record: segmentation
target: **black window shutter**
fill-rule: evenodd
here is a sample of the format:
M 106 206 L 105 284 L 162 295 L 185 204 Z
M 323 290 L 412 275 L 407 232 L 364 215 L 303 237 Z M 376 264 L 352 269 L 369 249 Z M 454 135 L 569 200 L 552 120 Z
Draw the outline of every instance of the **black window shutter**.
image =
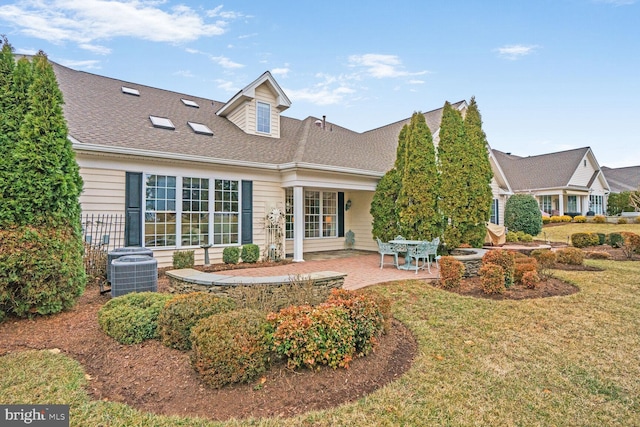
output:
M 242 181 L 242 193 L 241 216 L 242 221 L 241 240 L 241 244 L 248 244 L 253 242 L 253 200 L 252 181 Z
M 344 192 L 338 192 L 338 237 L 344 237 L 345 234 L 344 229 L 344 221 L 345 213 L 344 208 L 345 204 L 344 197 Z
M 126 172 L 125 208 L 125 246 L 142 246 L 142 194 L 142 173 Z

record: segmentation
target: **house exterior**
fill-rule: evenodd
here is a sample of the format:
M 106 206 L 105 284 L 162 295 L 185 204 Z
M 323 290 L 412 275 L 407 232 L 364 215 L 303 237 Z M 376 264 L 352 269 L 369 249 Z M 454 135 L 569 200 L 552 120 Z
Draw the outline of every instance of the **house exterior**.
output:
M 506 177 L 513 192 L 533 195 L 538 201 L 541 211 L 554 215 L 585 215 L 589 212 L 596 214 L 605 214 L 607 198 L 611 190 L 607 181 L 590 147 L 576 149 L 535 156 L 521 157 L 495 150 L 491 150 Z
M 257 244 L 265 257 L 276 246 L 295 261 L 302 261 L 306 252 L 336 250 L 346 248 L 345 236 L 348 229 L 354 233 L 355 242 L 348 247 L 363 250 L 377 250 L 372 234 L 370 208 L 378 180 L 394 165 L 399 132 L 410 118 L 360 133 L 341 127 L 322 118 L 310 117 L 300 120 L 281 115 L 292 103 L 270 73 L 266 72 L 225 102 L 169 91 L 74 70 L 54 63 L 53 67 L 65 101 L 63 108 L 71 140 L 84 182 L 84 189 L 80 199 L 83 214 L 115 214 L 124 218 L 124 245 L 151 248 L 161 267 L 170 265 L 175 250 L 195 250 L 196 265 L 204 262 L 203 245 L 207 245 L 211 262 L 221 262 L 224 247 Z M 503 225 L 505 200 L 514 193 L 525 192 L 535 194 L 544 210 L 564 212 L 603 212 L 609 187 L 591 150 L 585 148 L 543 156 L 522 158 L 490 149 L 488 155 L 494 174 L 491 185 L 494 197 L 490 222 Z M 437 146 L 442 112 L 441 108 L 423 113 Z M 452 105 L 464 114 L 468 103 L 461 101 Z M 282 232 L 274 234 L 272 224 L 280 222 Z
M 225 103 L 73 70 L 54 63 L 54 70 L 65 101 L 63 108 L 71 140 L 84 182 L 84 190 L 80 198 L 83 214 L 118 214 L 124 217 L 124 245 L 144 246 L 153 250 L 160 266 L 170 266 L 174 250 L 195 249 L 196 264 L 204 262 L 204 251 L 200 246 L 208 244 L 211 262 L 221 262 L 224 247 L 255 242 L 265 255 L 273 243 L 268 216 L 280 212 L 284 220 L 283 248 L 296 261 L 302 261 L 304 252 L 345 249 L 345 232 L 351 229 L 355 235 L 354 249 L 377 250 L 371 231 L 370 205 L 378 181 L 394 164 L 399 131 L 409 118 L 361 134 L 313 116 L 300 121 L 281 114 L 292 104 L 270 73 L 266 72 Z M 424 114 L 437 144 L 442 108 Z M 504 193 L 504 176 L 492 187 Z M 453 106 L 463 111 L 468 104 L 462 100 Z

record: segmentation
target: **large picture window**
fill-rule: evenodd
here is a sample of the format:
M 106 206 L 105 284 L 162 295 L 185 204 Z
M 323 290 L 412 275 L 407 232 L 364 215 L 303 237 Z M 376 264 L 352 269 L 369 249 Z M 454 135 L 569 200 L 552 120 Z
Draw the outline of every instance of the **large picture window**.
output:
M 176 206 L 176 177 L 172 176 L 158 175 L 146 175 L 145 212 L 145 247 L 170 246 L 176 245 L 176 221 L 177 217 Z
M 333 192 L 305 191 L 305 237 L 309 238 L 318 237 L 337 237 L 337 193 Z
M 257 109 L 256 114 L 257 112 L 256 123 L 257 131 L 263 133 L 271 133 L 270 126 L 271 122 L 270 113 L 270 105 L 266 103 L 261 102 L 257 102 L 256 107 Z
M 215 187 L 214 211 L 213 220 L 213 244 L 217 245 L 224 244 L 231 244 L 239 242 L 239 182 L 230 180 L 215 180 Z
M 569 195 L 571 196 L 567 196 L 567 212 L 571 213 L 575 213 L 578 212 L 577 203 L 577 196 L 573 195 Z
M 144 244 L 148 247 L 177 246 L 193 246 L 211 243 L 215 245 L 239 244 L 240 211 L 239 181 L 229 180 L 212 180 L 205 178 L 185 177 L 145 174 Z
M 499 203 L 498 199 L 493 199 L 491 206 L 490 218 L 490 222 L 494 224 L 499 225 Z

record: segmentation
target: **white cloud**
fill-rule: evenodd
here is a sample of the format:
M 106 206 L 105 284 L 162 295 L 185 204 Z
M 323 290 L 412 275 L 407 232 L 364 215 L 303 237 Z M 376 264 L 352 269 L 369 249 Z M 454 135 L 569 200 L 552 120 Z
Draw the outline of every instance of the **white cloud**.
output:
M 239 63 L 234 62 L 228 58 L 223 56 L 210 56 L 211 60 L 224 68 L 231 69 L 235 69 L 244 67 L 244 65 Z
M 365 68 L 368 74 L 376 78 L 394 78 L 399 77 L 423 75 L 428 71 L 410 72 L 402 70 L 402 62 L 396 55 L 374 54 L 365 54 L 363 55 L 353 55 L 349 56 L 349 63 L 351 67 L 361 67 Z
M 81 49 L 87 50 L 96 54 L 105 55 L 111 53 L 111 49 L 105 46 L 89 44 L 90 43 L 82 43 L 78 45 Z
M 62 65 L 75 69 L 85 70 L 100 69 L 100 62 L 96 60 L 63 60 L 58 61 Z
M 237 86 L 231 81 L 220 79 L 216 79 L 215 82 L 217 83 L 217 87 L 227 92 L 236 92 L 239 90 Z
M 536 45 L 521 45 L 508 45 L 495 49 L 501 57 L 512 60 L 516 60 L 528 55 L 534 52 L 534 51 L 540 47 Z
M 425 82 L 424 80 L 412 79 L 407 82 L 410 84 L 424 84 Z
M 286 67 L 274 68 L 270 72 L 274 75 L 279 76 L 285 78 L 287 77 L 290 70 L 287 65 L 286 63 L 285 66 Z
M 316 105 L 322 105 L 320 106 L 344 103 L 344 95 L 354 93 L 354 90 L 343 86 L 332 89 L 327 87 L 307 88 L 298 90 L 288 89 L 286 91 L 292 101 L 292 102 L 299 101 L 306 101 Z
M 214 22 L 206 22 L 198 12 L 184 5 L 161 8 L 164 2 L 144 0 L 55 0 L 51 1 L 31 0 L 0 6 L 0 20 L 9 22 L 26 35 L 51 41 L 76 43 L 82 48 L 98 53 L 108 53 L 107 48 L 94 44 L 99 40 L 107 40 L 117 37 L 129 37 L 158 42 L 179 43 L 191 41 L 204 37 L 220 35 L 224 33 L 229 21 L 240 15 L 234 12 L 222 12 L 220 7 L 215 9 L 215 16 L 219 19 Z

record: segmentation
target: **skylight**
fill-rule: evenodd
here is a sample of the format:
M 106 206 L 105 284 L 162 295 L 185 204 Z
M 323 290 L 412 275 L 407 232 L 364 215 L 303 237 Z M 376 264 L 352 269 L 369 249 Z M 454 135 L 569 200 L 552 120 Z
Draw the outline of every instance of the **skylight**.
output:
M 181 98 L 182 102 L 187 106 L 193 107 L 195 108 L 199 108 L 199 106 L 195 101 L 187 99 Z
M 149 116 L 150 119 L 154 127 L 173 130 L 175 129 L 175 127 L 171 120 L 167 118 L 158 117 L 154 116 Z
M 140 94 L 139 90 L 132 88 L 124 86 L 122 86 L 121 89 L 123 93 L 136 96 L 140 96 Z
M 199 134 L 208 135 L 213 135 L 213 131 L 207 126 L 203 124 L 200 123 L 188 122 L 189 125 L 195 133 Z

